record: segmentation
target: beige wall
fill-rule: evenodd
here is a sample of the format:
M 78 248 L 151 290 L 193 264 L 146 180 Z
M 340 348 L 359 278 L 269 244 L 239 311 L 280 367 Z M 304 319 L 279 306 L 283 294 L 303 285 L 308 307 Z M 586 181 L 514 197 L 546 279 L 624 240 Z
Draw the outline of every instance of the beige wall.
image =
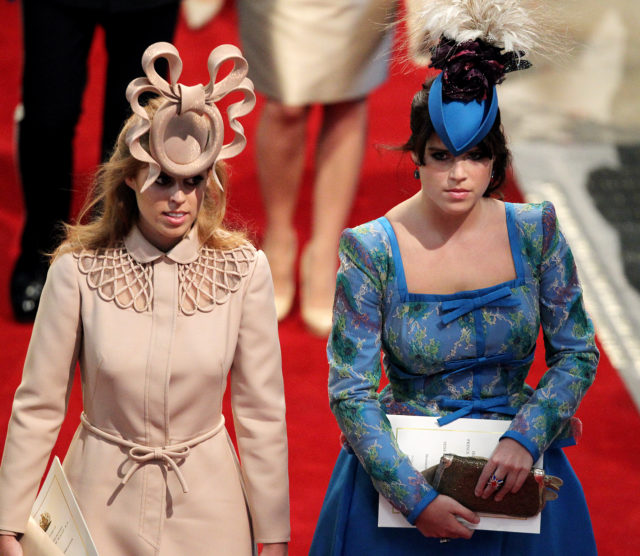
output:
M 547 17 L 544 27 L 549 30 L 546 36 L 560 40 L 566 55 L 547 58 L 533 55 L 534 68 L 509 77 L 500 89 L 501 103 L 509 131 L 518 138 L 570 140 L 574 139 L 628 143 L 640 141 L 640 0 L 544 0 L 538 3 Z

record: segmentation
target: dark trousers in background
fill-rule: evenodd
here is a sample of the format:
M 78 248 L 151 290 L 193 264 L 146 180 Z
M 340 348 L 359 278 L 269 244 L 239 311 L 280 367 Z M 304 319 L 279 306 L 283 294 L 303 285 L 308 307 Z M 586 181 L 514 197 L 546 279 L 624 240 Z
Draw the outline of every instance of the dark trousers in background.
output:
M 18 128 L 18 147 L 19 169 L 25 199 L 26 219 L 21 242 L 21 253 L 15 272 L 37 268 L 46 269 L 46 261 L 42 253 L 50 252 L 59 240 L 58 226 L 69 217 L 72 183 L 72 147 L 75 128 L 81 112 L 82 98 L 87 79 L 88 57 L 96 26 L 104 27 L 108 62 L 103 120 L 102 147 L 103 158 L 107 157 L 130 110 L 124 94 L 131 79 L 142 76 L 141 57 L 147 46 L 158 41 L 172 41 L 179 7 L 178 0 L 150 8 L 113 12 L 107 10 L 59 4 L 54 0 L 22 0 L 24 56 L 22 97 L 25 114 Z

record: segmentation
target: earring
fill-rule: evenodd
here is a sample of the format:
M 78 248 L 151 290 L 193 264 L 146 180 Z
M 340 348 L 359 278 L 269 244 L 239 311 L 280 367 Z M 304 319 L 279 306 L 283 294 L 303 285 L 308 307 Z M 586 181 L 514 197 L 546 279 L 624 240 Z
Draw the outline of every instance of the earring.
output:
M 414 171 L 414 178 L 418 180 L 420 179 L 419 169 L 416 165 L 416 169 Z

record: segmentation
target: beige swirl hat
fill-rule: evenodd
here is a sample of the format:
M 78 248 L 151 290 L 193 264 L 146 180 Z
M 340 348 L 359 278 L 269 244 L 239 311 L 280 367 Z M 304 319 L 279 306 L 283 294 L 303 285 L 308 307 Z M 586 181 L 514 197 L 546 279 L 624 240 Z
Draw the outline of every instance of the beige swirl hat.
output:
M 142 56 L 142 67 L 146 77 L 135 78 L 128 86 L 126 96 L 138 120 L 125 135 L 132 156 L 138 160 L 149 164 L 149 172 L 141 192 L 154 183 L 162 171 L 179 178 L 191 177 L 212 167 L 217 161 L 234 157 L 242 151 L 246 144 L 244 129 L 238 119 L 251 111 L 255 104 L 254 85 L 247 76 L 248 66 L 239 49 L 232 45 L 222 45 L 215 48 L 210 54 L 207 62 L 210 80 L 207 85 L 186 86 L 178 82 L 182 68 L 182 63 L 177 50 L 171 43 L 159 42 L 148 47 Z M 216 103 L 232 92 L 241 92 L 244 96 L 240 101 L 230 104 L 226 110 L 229 126 L 234 132 L 234 138 L 224 145 L 224 123 Z M 145 109 L 138 100 L 142 93 L 155 93 L 164 99 L 151 121 Z M 161 58 L 167 59 L 169 67 L 170 84 L 155 71 L 154 62 Z M 217 83 L 216 79 L 219 69 L 226 62 L 232 62 L 233 66 L 230 72 Z M 145 150 L 139 139 L 149 133 L 149 151 Z M 221 188 L 215 172 L 212 174 Z

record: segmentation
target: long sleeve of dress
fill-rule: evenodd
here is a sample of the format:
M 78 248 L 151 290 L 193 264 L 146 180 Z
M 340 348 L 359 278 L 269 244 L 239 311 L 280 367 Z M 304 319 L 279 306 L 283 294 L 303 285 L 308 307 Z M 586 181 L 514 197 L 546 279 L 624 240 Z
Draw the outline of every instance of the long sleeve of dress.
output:
M 271 277 L 267 260 L 263 253 L 259 251 L 257 261 L 244 296 L 240 327 L 236 351 L 230 375 L 231 397 L 235 428 L 242 465 L 242 470 L 251 508 L 256 541 L 266 543 L 288 541 L 290 537 L 289 516 L 288 463 L 284 394 L 280 351 Z
M 42 295 L 25 362 L 22 381 L 15 395 L 0 471 L 0 529 L 19 532 L 23 532 L 41 479 L 65 415 L 81 338 L 80 297 L 73 255 L 67 254 L 57 259 L 50 268 Z
M 333 326 L 328 345 L 329 375 L 329 395 L 331 408 L 348 442 L 369 475 L 375 488 L 413 523 L 424 507 L 436 497 L 437 493 L 412 465 L 408 457 L 400 451 L 385 413 L 380 405 L 377 392 L 381 375 L 381 339 L 384 274 L 386 270 L 383 256 L 378 256 L 375 250 L 370 252 L 354 230 L 344 230 L 339 248 L 340 264 L 337 279 Z
M 593 326 L 585 310 L 576 267 L 571 251 L 559 227 L 554 208 L 550 203 L 544 203 L 542 213 L 542 255 L 539 267 L 539 307 L 545 346 L 547 370 L 529 400 L 520 408 L 505 436 L 513 438 L 525 446 L 536 460 L 552 442 L 576 411 L 586 391 L 595 378 L 599 355 L 595 342 Z

